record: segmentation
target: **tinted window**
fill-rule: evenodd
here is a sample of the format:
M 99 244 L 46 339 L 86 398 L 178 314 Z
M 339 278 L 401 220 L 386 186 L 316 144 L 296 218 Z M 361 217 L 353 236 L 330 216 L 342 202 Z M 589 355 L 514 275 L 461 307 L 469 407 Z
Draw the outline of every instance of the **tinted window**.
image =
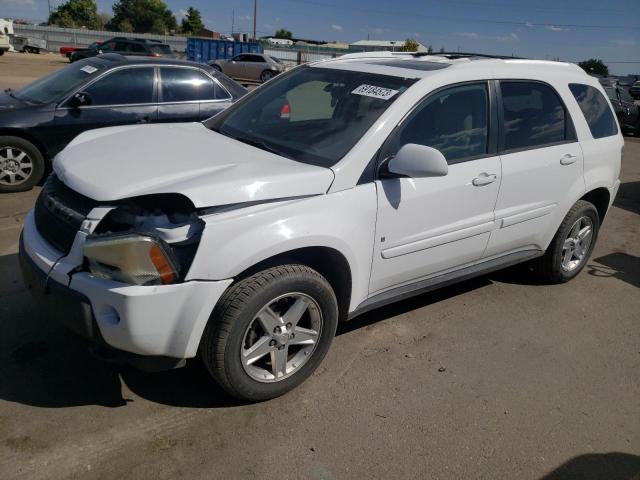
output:
M 151 103 L 153 99 L 154 70 L 151 68 L 130 68 L 113 72 L 91 85 L 86 91 L 90 94 L 92 101 L 92 105 L 118 105 L 146 103 Z
M 593 138 L 600 138 L 614 135 L 618 133 L 617 125 L 612 111 L 607 101 L 599 90 L 591 86 L 580 84 L 570 84 L 569 87 L 577 101 L 590 129 Z
M 198 70 L 186 68 L 161 68 L 162 88 L 162 102 L 175 102 L 205 100 L 210 100 L 218 98 L 225 98 L 228 96 L 206 75 Z
M 502 97 L 504 121 L 504 149 L 509 150 L 535 147 L 564 141 L 567 137 L 566 112 L 560 99 L 552 88 L 544 84 L 528 82 L 500 82 Z
M 162 55 L 169 55 L 173 53 L 168 45 L 161 44 L 159 45 L 152 45 L 149 47 L 151 52 L 155 54 Z
M 431 96 L 411 117 L 402 129 L 396 149 L 405 144 L 414 143 L 429 146 L 439 150 L 450 163 L 487 153 L 488 127 L 488 96 L 486 84 L 476 84 L 455 87 L 444 90 Z
M 126 51 L 137 53 L 146 53 L 146 51 L 145 47 L 141 44 L 134 43 L 131 43 L 127 44 L 127 49 Z
M 258 55 L 249 55 L 248 61 L 262 63 L 266 63 L 266 61 L 262 56 Z

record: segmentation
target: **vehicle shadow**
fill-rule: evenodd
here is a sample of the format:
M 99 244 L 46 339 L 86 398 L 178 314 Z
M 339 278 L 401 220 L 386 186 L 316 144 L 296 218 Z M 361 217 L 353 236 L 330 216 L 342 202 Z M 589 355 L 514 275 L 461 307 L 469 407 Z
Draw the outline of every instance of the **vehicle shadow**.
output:
M 640 258 L 623 252 L 616 252 L 594 259 L 594 261 L 602 265 L 597 265 L 592 263 L 588 265 L 588 274 L 598 277 L 611 277 L 619 279 L 640 289 Z
M 617 195 L 613 204 L 615 206 L 640 215 L 640 181 L 636 181 L 634 182 L 626 182 L 621 184 Z
M 618 452 L 612 452 L 604 454 L 587 454 L 574 457 L 540 479 L 541 480 L 640 480 L 640 456 Z

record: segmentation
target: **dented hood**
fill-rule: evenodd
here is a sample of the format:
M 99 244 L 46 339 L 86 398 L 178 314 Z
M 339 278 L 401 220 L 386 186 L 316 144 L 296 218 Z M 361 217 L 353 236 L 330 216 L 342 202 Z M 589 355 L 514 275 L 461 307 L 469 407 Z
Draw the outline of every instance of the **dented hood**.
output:
M 89 131 L 77 136 L 54 160 L 54 171 L 67 186 L 86 196 L 99 201 L 108 201 L 143 195 L 161 193 L 178 193 L 187 196 L 198 208 L 326 193 L 334 178 L 333 170 L 300 163 L 243 143 L 209 130 L 200 123 L 183 123 L 113 127 Z

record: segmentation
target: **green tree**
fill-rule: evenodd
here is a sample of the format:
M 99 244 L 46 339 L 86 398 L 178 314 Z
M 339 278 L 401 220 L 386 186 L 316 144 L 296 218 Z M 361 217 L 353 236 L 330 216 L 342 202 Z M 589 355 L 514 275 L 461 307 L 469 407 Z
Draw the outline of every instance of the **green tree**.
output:
M 204 28 L 204 24 L 201 17 L 200 11 L 192 7 L 189 7 L 185 16 L 182 20 L 181 27 L 183 33 L 196 34 Z
M 407 52 L 415 52 L 417 51 L 419 47 L 419 43 L 415 40 L 410 38 L 408 38 L 400 49 L 400 51 Z
M 108 25 L 108 29 L 117 31 L 120 30 L 121 26 L 126 27 L 130 25 L 133 32 L 140 33 L 158 33 L 163 34 L 169 31 L 174 31 L 177 27 L 177 23 L 173 14 L 162 0 L 118 0 L 113 6 L 113 11 L 114 15 Z
M 598 59 L 592 59 L 586 60 L 581 62 L 580 61 L 578 65 L 589 74 L 593 74 L 605 76 L 609 76 L 609 70 L 602 60 Z
M 62 27 L 68 28 L 79 27 L 85 27 L 93 29 L 98 29 L 102 28 L 101 21 L 97 11 L 97 6 L 95 0 L 68 0 L 53 11 L 49 18 L 49 23 Z
M 292 39 L 292 32 L 282 28 L 275 32 L 275 38 L 286 39 Z

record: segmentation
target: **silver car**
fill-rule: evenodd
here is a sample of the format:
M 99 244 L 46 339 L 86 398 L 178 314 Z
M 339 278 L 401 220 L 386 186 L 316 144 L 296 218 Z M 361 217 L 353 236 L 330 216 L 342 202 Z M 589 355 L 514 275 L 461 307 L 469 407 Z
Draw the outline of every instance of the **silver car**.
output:
M 264 83 L 285 70 L 285 68 L 281 61 L 266 54 L 244 53 L 235 56 L 227 60 L 213 60 L 208 64 L 230 77 L 238 80 L 259 81 Z

